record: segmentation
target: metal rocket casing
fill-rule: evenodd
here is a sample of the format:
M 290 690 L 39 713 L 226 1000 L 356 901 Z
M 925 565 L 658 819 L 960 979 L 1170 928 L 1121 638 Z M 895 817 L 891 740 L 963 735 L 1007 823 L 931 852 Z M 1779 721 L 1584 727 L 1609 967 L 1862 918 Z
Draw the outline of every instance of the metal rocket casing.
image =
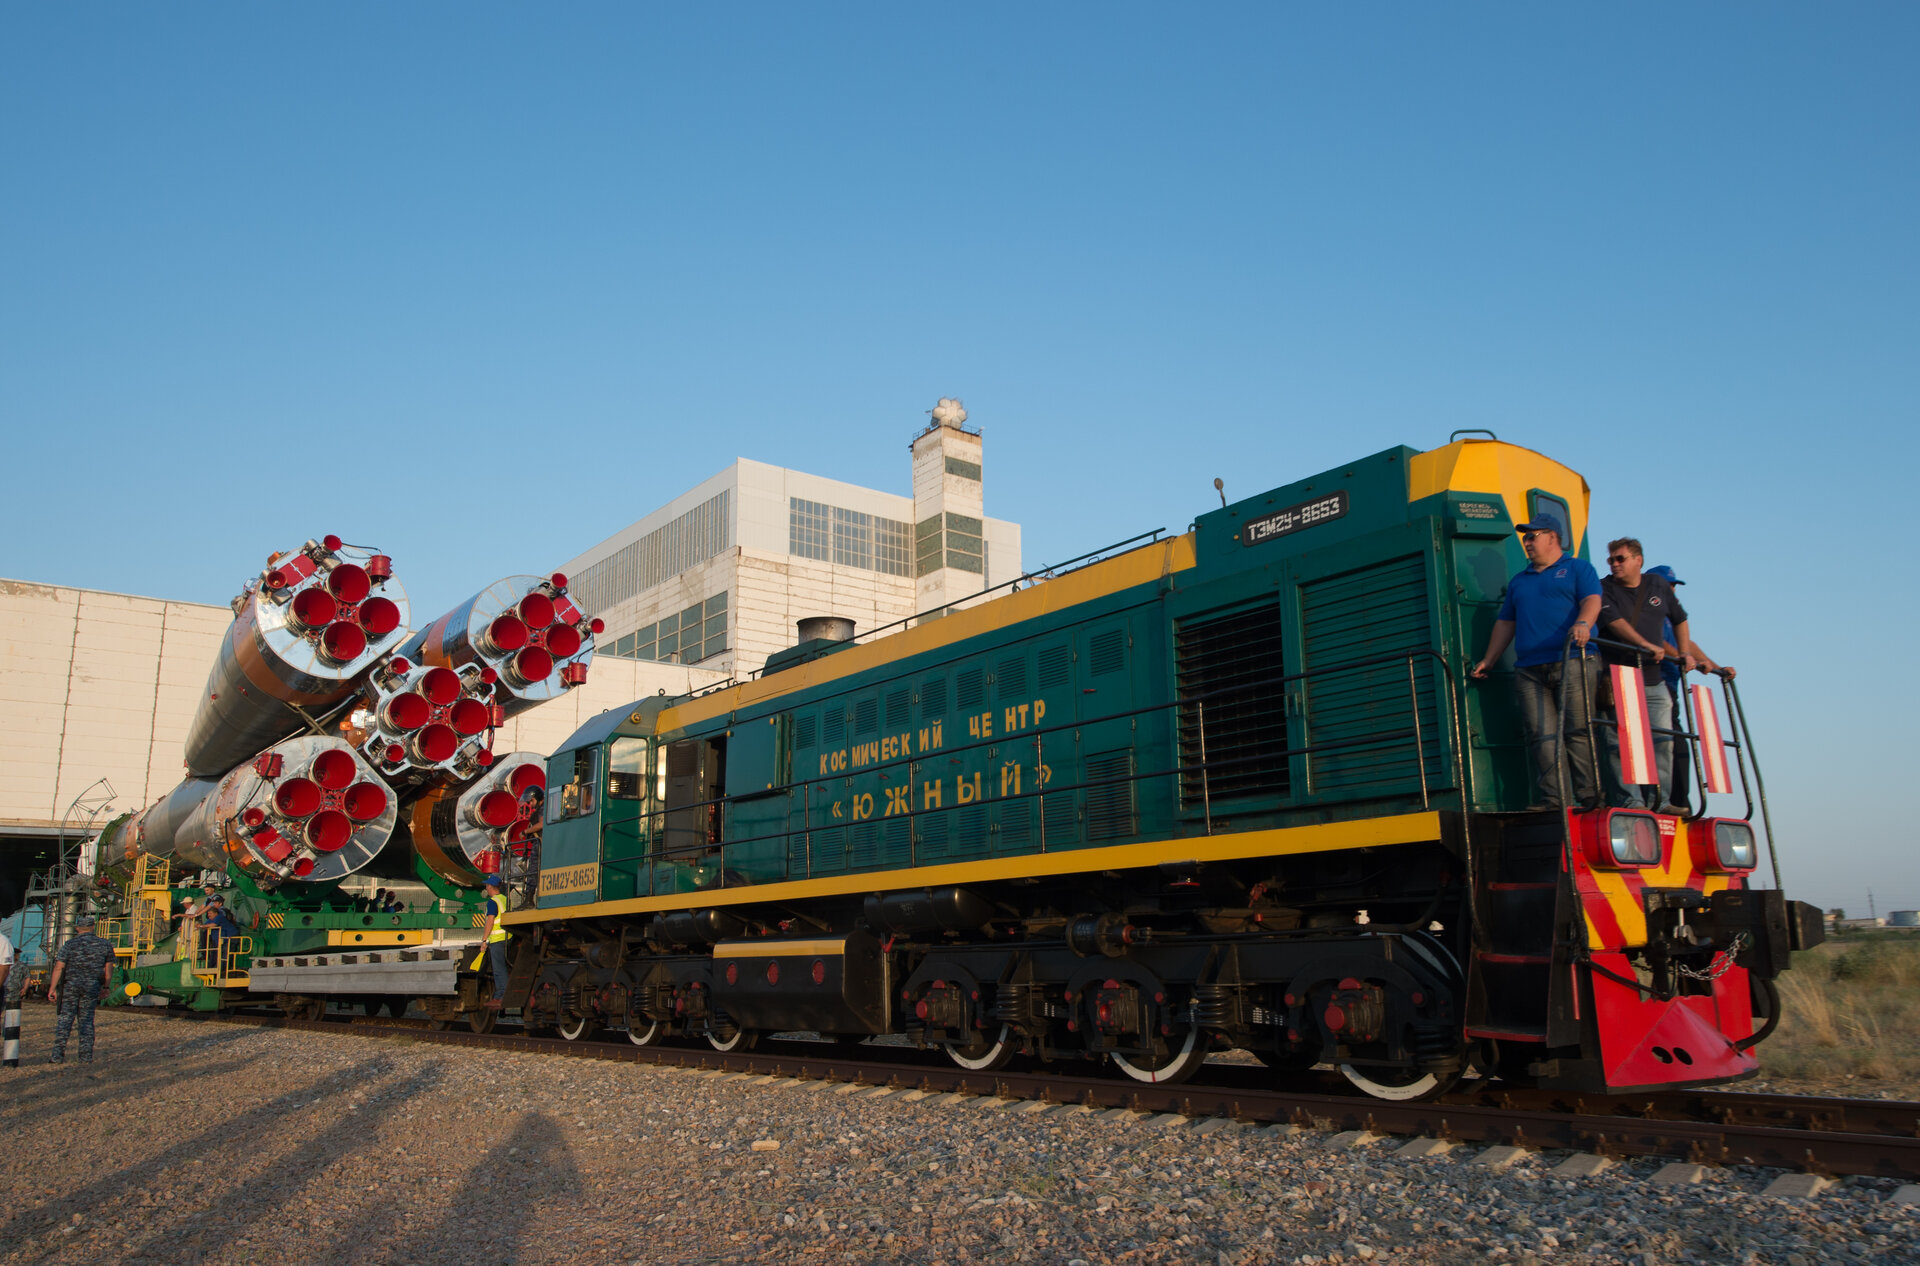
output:
M 457 668 L 476 662 L 499 675 L 496 697 L 507 717 L 555 697 L 584 682 L 601 622 L 586 615 L 565 595 L 566 577 L 557 574 L 553 577 L 511 576 L 494 583 L 433 622 L 407 642 L 400 653 L 414 663 Z
M 290 880 L 319 884 L 344 878 L 368 865 L 390 839 L 398 818 L 398 800 L 378 773 L 343 739 L 309 735 L 283 740 L 225 775 L 177 826 L 172 844 L 172 856 L 204 869 L 225 869 L 229 861 L 265 888 Z
M 236 618 L 222 644 L 186 741 L 186 769 L 195 778 L 219 778 L 271 744 L 304 728 L 296 709 L 324 710 L 348 696 L 356 679 L 408 637 L 410 609 L 404 589 L 392 576 L 388 557 L 330 536 L 289 553 L 273 555 L 267 568 L 233 600 Z
M 472 888 L 481 884 L 487 874 L 505 873 L 510 882 L 534 839 L 545 796 L 530 796 L 526 793 L 545 784 L 545 759 L 533 753 L 515 752 L 497 758 L 487 772 L 464 787 L 447 782 L 432 786 L 408 807 L 410 832 L 416 853 L 427 866 L 451 882 Z
M 397 788 L 417 786 L 440 774 L 460 782 L 473 777 L 491 764 L 492 730 L 505 719 L 494 699 L 494 673 L 477 662 L 455 668 L 415 664 L 395 655 L 372 673 L 364 683 L 362 704 L 349 715 L 344 733 L 359 746 L 362 755 Z
M 174 855 L 176 837 L 181 826 L 192 816 L 219 785 L 218 778 L 189 778 L 178 785 L 159 800 L 134 816 L 117 831 L 111 840 L 103 832 L 102 843 L 106 850 L 101 859 L 111 864 L 131 865 L 141 852 L 164 860 Z

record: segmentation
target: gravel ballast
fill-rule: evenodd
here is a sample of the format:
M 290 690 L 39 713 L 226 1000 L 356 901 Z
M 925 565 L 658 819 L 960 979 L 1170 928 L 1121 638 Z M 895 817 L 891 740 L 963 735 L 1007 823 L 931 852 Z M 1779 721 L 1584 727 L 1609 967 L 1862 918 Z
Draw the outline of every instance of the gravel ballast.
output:
M 128 1010 L 100 1011 L 97 1063 L 47 1066 L 51 1011 L 26 1008 L 22 1068 L 0 1071 L 0 1262 L 590 1263 L 775 1262 L 1051 1263 L 1608 1262 L 1814 1263 L 1920 1261 L 1920 1207 L 1894 1201 L 1895 1182 L 1854 1179 L 1800 1201 L 1759 1195 L 1779 1171 L 1709 1168 L 1702 1183 L 1673 1189 L 1650 1184 L 1660 1160 L 1624 1161 L 1572 1182 L 1547 1173 L 1565 1154 L 1527 1154 L 1502 1169 L 1476 1164 L 1473 1146 L 1426 1157 L 1395 1157 L 1404 1139 L 1340 1139 L 1315 1131 L 1209 1129 L 1151 1118 L 837 1089 L 793 1082 L 437 1046 L 421 1042 L 195 1023 Z

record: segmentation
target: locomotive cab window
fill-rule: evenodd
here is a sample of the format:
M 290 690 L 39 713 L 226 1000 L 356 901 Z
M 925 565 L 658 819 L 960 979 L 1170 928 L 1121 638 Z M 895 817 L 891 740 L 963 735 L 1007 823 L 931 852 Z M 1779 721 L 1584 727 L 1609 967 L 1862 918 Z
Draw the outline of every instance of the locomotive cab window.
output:
M 1528 491 L 1528 522 L 1537 521 L 1541 515 L 1551 515 L 1561 523 L 1571 538 L 1573 527 L 1567 502 L 1557 495 L 1538 489 Z M 1569 539 L 1561 542 L 1563 549 L 1569 553 L 1577 553 L 1577 541 Z
M 646 763 L 648 748 L 648 739 L 627 737 L 614 739 L 608 746 L 608 780 L 607 795 L 610 800 L 623 801 L 643 800 L 646 790 Z
M 600 747 L 581 748 L 574 753 L 571 779 L 564 784 L 550 789 L 548 797 L 548 821 L 592 815 L 596 802 L 597 770 Z

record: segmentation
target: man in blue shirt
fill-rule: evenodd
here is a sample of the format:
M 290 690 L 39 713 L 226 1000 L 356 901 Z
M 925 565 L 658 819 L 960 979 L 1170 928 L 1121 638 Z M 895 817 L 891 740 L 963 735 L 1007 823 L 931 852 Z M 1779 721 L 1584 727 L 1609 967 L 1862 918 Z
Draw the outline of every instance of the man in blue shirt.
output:
M 1539 799 L 1531 808 L 1560 810 L 1565 807 L 1563 792 L 1570 771 L 1573 795 L 1581 807 L 1597 806 L 1601 793 L 1590 730 L 1592 704 L 1598 684 L 1598 658 L 1588 644 L 1601 606 L 1601 584 L 1591 565 L 1566 552 L 1567 531 L 1554 515 L 1537 515 L 1534 521 L 1518 527 L 1530 566 L 1511 578 L 1485 652 L 1470 674 L 1484 680 L 1509 646 L 1515 648 L 1515 692 L 1535 765 Z M 1571 660 L 1562 659 L 1570 635 L 1574 643 Z M 1565 727 L 1563 743 L 1560 726 L 1563 708 Z

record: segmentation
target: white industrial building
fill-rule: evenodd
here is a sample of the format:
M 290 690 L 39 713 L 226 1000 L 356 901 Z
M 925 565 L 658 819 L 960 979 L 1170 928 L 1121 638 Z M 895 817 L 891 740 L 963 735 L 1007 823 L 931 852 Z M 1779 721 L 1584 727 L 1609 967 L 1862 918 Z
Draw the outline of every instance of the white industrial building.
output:
M 742 678 L 760 669 L 770 654 L 794 645 L 796 621 L 822 615 L 851 619 L 860 634 L 962 601 L 1021 575 L 1020 527 L 983 514 L 981 436 L 961 428 L 957 410 L 950 423 L 934 422 L 912 442 L 912 496 L 885 492 L 743 458 L 562 566 L 576 599 L 606 622 L 598 653 L 626 658 L 695 664 Z

